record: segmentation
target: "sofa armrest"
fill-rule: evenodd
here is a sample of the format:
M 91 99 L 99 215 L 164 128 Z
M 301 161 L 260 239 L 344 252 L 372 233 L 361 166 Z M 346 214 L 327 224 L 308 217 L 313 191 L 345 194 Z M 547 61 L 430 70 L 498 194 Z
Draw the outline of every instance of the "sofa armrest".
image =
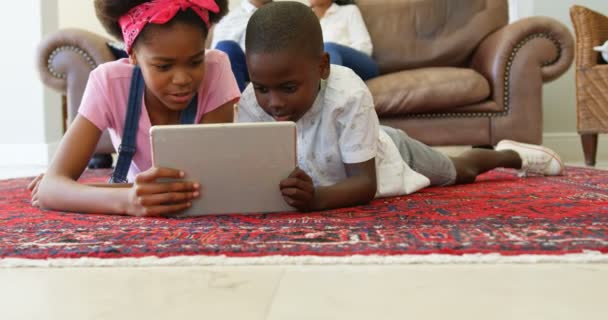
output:
M 73 120 L 81 101 L 89 74 L 92 70 L 102 63 L 116 59 L 107 45 L 110 39 L 84 30 L 74 29 L 63 29 L 52 34 L 45 38 L 38 47 L 37 58 L 38 69 L 41 80 L 45 85 L 66 95 L 68 104 L 68 124 Z
M 543 17 L 531 17 L 510 24 L 489 35 L 480 45 L 473 55 L 471 66 L 489 80 L 492 88 L 494 101 L 499 102 L 504 102 L 505 111 L 509 111 L 509 99 L 513 92 L 525 85 L 538 79 L 542 83 L 533 85 L 536 87 L 555 79 L 567 71 L 572 63 L 574 56 L 574 40 L 569 30 L 560 22 L 551 18 Z
M 490 83 L 492 94 L 492 100 L 501 107 L 502 112 L 497 113 L 491 117 L 491 139 L 494 144 L 504 137 L 504 132 L 516 132 L 509 138 L 537 144 L 542 142 L 542 88 L 544 83 L 555 79 L 567 71 L 571 65 L 574 57 L 574 40 L 569 30 L 560 22 L 551 18 L 543 17 L 531 17 L 510 24 L 494 32 L 484 39 L 473 55 L 471 62 L 471 67 L 483 75 Z

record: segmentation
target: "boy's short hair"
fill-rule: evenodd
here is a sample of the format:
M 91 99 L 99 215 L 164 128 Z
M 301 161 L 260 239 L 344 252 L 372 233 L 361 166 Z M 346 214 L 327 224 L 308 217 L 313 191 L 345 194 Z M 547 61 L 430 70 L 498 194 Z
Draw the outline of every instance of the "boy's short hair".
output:
M 283 51 L 297 52 L 309 54 L 313 57 L 319 57 L 323 52 L 323 39 L 321 27 L 318 18 L 313 12 L 311 8 L 299 2 L 289 1 L 280 1 L 271 3 L 263 6 L 254 13 L 248 23 L 246 33 L 246 53 L 273 53 Z

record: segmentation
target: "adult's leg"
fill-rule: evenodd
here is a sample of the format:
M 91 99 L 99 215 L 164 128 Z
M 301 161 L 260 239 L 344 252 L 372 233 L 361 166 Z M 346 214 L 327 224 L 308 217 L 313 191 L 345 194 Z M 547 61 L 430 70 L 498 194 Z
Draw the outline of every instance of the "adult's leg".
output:
M 360 77 L 365 80 L 375 77 L 379 75 L 379 68 L 376 62 L 369 56 L 364 53 L 349 47 L 330 42 L 324 44 L 325 51 L 330 54 L 330 63 L 340 65 L 342 65 L 351 69 Z
M 343 65 L 343 61 L 342 54 L 341 46 L 337 44 L 329 42 L 325 42 L 327 43 L 324 43 L 324 51 L 329 54 L 331 64 L 339 65 Z
M 245 54 L 239 44 L 233 41 L 221 41 L 216 44 L 216 49 L 224 52 L 228 55 L 231 65 L 232 70 L 235 77 L 240 90 L 242 92 L 245 90 L 246 86 L 249 81 L 248 68 L 247 70 L 246 59 Z

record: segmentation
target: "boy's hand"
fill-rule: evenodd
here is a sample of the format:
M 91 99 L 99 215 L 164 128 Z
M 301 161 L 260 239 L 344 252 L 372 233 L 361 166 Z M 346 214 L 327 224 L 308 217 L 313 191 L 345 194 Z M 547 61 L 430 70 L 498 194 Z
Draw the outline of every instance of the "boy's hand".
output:
M 314 197 L 315 191 L 312 179 L 304 171 L 297 167 L 289 176 L 290 177 L 280 182 L 280 187 L 283 197 L 287 204 L 301 211 L 308 211 L 314 209 Z
M 176 213 L 191 206 L 191 200 L 200 196 L 200 185 L 194 182 L 182 181 L 184 173 L 178 170 L 163 168 L 154 168 L 154 167 L 137 175 L 133 186 L 129 189 L 128 202 L 126 208 L 126 214 L 134 216 L 158 216 Z M 180 179 L 180 181 L 162 182 L 156 181 L 161 178 L 168 179 Z
M 34 178 L 27 187 L 27 188 L 31 193 L 31 203 L 33 207 L 39 207 L 38 198 L 38 191 L 39 185 L 41 181 L 45 174 L 41 174 Z

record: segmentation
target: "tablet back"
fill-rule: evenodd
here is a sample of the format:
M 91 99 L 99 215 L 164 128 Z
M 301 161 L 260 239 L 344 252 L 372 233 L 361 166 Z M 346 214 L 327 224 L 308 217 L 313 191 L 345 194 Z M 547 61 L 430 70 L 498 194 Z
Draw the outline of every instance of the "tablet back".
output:
M 280 181 L 288 177 L 296 166 L 296 128 L 294 122 L 269 122 L 265 123 L 238 123 L 222 124 L 153 126 L 150 132 L 154 166 L 179 169 L 186 173 L 186 179 L 200 182 L 202 186 L 202 197 L 193 201 L 193 206 L 185 211 L 184 215 L 192 216 L 212 214 L 295 211 L 283 200 L 279 187 Z

